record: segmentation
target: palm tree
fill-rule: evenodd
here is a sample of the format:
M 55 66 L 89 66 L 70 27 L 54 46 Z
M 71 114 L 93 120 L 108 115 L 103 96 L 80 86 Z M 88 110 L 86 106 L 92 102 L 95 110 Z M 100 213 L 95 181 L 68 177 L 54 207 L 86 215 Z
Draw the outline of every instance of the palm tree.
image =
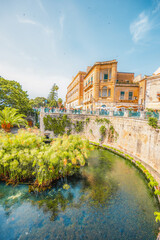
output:
M 23 118 L 26 117 L 25 115 L 21 114 L 19 114 L 17 109 L 9 107 L 5 107 L 1 112 L 0 110 L 0 124 L 3 129 L 7 132 L 10 132 L 11 131 L 11 127 L 14 127 L 12 126 L 17 125 L 19 127 L 21 126 L 19 125 L 27 126 L 27 121 Z

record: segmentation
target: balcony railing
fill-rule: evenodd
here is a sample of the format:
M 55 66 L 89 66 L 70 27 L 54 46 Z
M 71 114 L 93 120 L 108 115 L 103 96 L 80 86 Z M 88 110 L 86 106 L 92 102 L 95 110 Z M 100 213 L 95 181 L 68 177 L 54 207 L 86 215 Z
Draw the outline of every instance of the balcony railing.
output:
M 84 90 L 86 91 L 88 89 L 93 86 L 93 82 L 89 82 L 88 84 L 84 86 Z

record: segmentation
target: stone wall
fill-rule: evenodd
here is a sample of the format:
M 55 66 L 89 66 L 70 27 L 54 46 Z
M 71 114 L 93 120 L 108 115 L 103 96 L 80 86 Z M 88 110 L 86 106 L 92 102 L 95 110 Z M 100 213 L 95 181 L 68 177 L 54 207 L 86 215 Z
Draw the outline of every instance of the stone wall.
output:
M 80 134 L 83 136 L 94 142 L 100 143 L 110 146 L 114 147 L 130 155 L 130 156 L 134 156 L 137 160 L 141 160 L 147 168 L 154 176 L 158 181 L 160 183 L 160 129 L 154 129 L 148 125 L 147 120 L 135 119 L 136 118 L 114 117 L 107 117 L 110 121 L 114 128 L 117 134 L 117 137 L 109 138 L 109 127 L 111 126 L 106 123 L 100 123 L 95 122 L 97 116 L 81 115 L 71 115 L 70 113 L 69 117 L 74 121 L 78 120 L 85 122 L 85 119 L 89 117 L 90 119 L 89 123 L 84 125 L 84 131 Z M 102 142 L 100 141 L 101 135 L 99 130 L 101 125 L 105 125 L 107 129 L 106 134 Z M 41 113 L 41 120 L 40 125 L 42 133 L 45 133 L 43 122 L 43 117 L 45 113 Z M 59 114 L 51 114 L 55 116 Z M 98 117 L 101 118 L 107 118 L 105 117 Z

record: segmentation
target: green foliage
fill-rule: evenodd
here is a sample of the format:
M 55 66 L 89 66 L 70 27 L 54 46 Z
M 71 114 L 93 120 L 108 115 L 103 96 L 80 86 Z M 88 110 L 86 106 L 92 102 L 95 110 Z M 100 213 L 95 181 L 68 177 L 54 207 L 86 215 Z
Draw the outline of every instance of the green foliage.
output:
M 81 139 L 79 135 L 75 136 L 70 135 L 69 137 L 66 135 L 61 138 L 54 139 L 54 140 L 50 145 L 43 142 L 44 138 L 40 135 L 35 133 L 24 130 L 20 130 L 18 134 L 10 134 L 0 133 L 0 180 L 5 181 L 8 183 L 13 184 L 20 182 L 29 182 L 32 184 L 29 191 L 38 190 L 44 190 L 51 186 L 52 182 L 62 177 L 72 175 L 79 172 L 81 166 L 84 166 L 89 153 L 92 147 L 89 145 L 89 141 Z
M 117 139 L 118 135 L 118 134 L 115 130 L 113 126 L 112 124 L 111 126 L 111 121 L 109 119 L 105 118 L 96 118 L 95 122 L 98 124 L 107 123 L 105 124 L 109 125 L 108 136 L 108 141 L 110 142 Z M 104 135 L 103 136 L 104 138 Z
M 103 138 L 106 134 L 106 130 L 107 130 L 105 126 L 103 124 L 99 129 L 101 135 Z
M 63 105 L 62 104 L 63 100 L 60 98 L 58 98 L 58 102 L 57 100 L 59 108 Z
M 148 125 L 154 128 L 157 128 L 158 126 L 158 119 L 154 117 L 149 117 L 148 120 Z
M 91 129 L 88 131 L 92 134 L 93 134 L 93 130 Z
M 160 212 L 154 212 L 154 215 L 156 216 L 156 220 L 155 218 L 156 222 L 160 222 Z
M 154 180 L 150 180 L 150 183 L 149 181 L 148 185 L 150 188 L 154 188 L 154 187 L 158 186 L 158 182 L 153 179 Z
M 68 115 L 63 115 L 63 116 L 61 115 L 58 117 L 53 118 L 49 115 L 47 115 L 47 116 L 43 118 L 45 129 L 46 130 L 53 131 L 56 136 L 61 135 L 63 135 L 65 132 L 67 126 L 69 129 L 69 131 L 67 133 L 68 135 L 71 130 L 71 128 L 70 130 L 72 124 L 71 120 L 66 116 Z
M 125 154 L 125 157 L 131 160 L 134 160 L 134 158 L 127 154 Z
M 85 121 L 86 125 L 90 122 L 90 118 L 86 118 L 86 119 Z
M 21 86 L 18 82 L 14 81 L 10 81 L 0 77 L 0 110 L 4 109 L 6 107 L 11 107 L 19 110 L 20 113 L 26 114 L 30 111 L 32 111 L 32 110 L 27 93 L 26 91 L 23 91 Z
M 6 107 L 1 111 L 0 112 L 0 124 L 3 129 L 7 131 L 7 130 L 9 131 L 11 127 L 14 127 L 12 126 L 17 125 L 19 127 L 21 126 L 19 125 L 27 126 L 27 121 L 24 119 L 25 115 L 21 114 L 19 114 L 17 109 L 12 108 L 8 107 Z
M 159 195 L 160 197 L 160 190 L 156 189 L 154 192 L 155 195 Z
M 31 99 L 30 102 L 31 106 L 34 107 L 41 108 L 39 107 L 44 107 L 46 103 L 45 102 L 47 99 L 44 97 L 36 97 L 35 99 Z
M 106 118 L 96 118 L 95 122 L 98 124 L 105 123 L 110 124 L 111 123 L 110 120 L 109 120 Z
M 83 131 L 84 126 L 84 122 L 82 121 L 76 121 L 76 123 L 74 123 L 74 128 L 77 133 L 79 133 Z

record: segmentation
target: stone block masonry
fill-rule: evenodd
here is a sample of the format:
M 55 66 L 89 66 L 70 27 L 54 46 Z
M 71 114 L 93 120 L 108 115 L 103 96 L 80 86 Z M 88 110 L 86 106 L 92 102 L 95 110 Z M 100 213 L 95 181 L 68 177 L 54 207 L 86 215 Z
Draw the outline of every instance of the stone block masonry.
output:
M 84 129 L 81 135 L 84 136 L 91 141 L 114 147 L 128 154 L 138 160 L 140 160 L 156 179 L 160 184 L 160 129 L 155 129 L 149 126 L 147 120 L 123 117 L 115 117 L 111 116 L 105 117 L 86 115 L 74 115 L 70 114 L 67 116 L 73 120 L 71 121 L 85 121 L 87 117 L 91 120 L 87 123 L 89 124 L 84 124 Z M 97 123 L 95 120 L 98 118 L 105 118 L 109 119 L 114 128 L 117 135 L 116 137 L 112 138 L 109 135 L 109 126 L 106 122 L 101 123 Z M 43 118 L 46 114 L 41 112 L 40 119 L 40 127 L 42 134 L 50 133 L 44 129 Z M 103 138 L 101 143 L 101 135 L 99 130 L 102 125 L 106 125 L 106 134 Z M 49 114 L 54 117 L 60 114 Z

